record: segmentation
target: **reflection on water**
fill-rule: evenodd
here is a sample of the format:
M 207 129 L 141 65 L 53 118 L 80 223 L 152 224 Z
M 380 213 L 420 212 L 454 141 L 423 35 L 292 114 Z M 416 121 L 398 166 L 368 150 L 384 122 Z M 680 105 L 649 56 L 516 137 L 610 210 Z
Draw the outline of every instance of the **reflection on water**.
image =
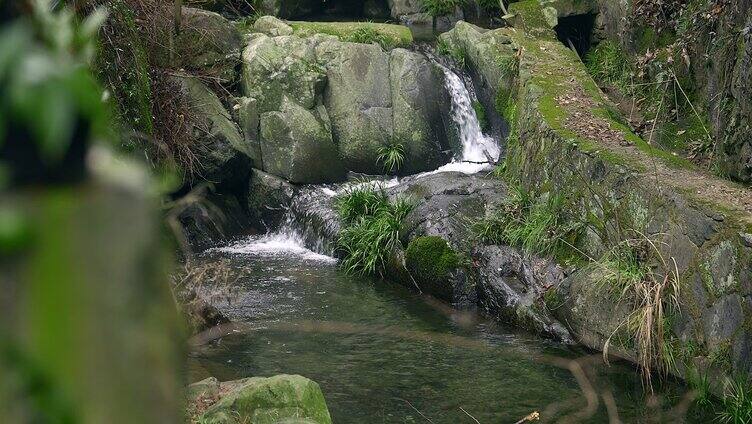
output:
M 255 243 L 268 247 L 268 238 L 247 240 L 245 246 L 236 243 L 232 250 L 217 250 L 204 255 L 202 261 L 229 259 L 241 285 L 229 300 L 222 300 L 217 306 L 242 324 L 227 329 L 230 335 L 193 349 L 190 379 L 194 381 L 212 375 L 222 380 L 287 373 L 300 374 L 316 380 L 323 389 L 335 423 L 385 423 L 426 422 L 426 417 L 435 423 L 474 422 L 468 413 L 482 423 L 513 423 L 535 410 L 541 413 L 542 422 L 581 422 L 602 423 L 617 415 L 624 422 L 676 422 L 666 414 L 682 400 L 680 387 L 669 384 L 660 387 L 655 409 L 648 409 L 637 371 L 624 365 L 603 366 L 599 356 L 575 351 L 561 345 L 518 332 L 467 313 L 461 313 L 384 282 L 350 277 L 342 274 L 330 260 L 296 250 L 249 248 Z

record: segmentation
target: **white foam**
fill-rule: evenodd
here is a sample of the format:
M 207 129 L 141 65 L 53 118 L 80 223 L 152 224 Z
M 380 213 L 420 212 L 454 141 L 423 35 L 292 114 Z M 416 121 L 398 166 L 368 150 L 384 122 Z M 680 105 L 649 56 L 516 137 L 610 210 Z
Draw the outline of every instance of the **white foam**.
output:
M 263 256 L 296 256 L 308 260 L 319 262 L 336 263 L 338 260 L 332 257 L 314 252 L 306 248 L 302 237 L 296 231 L 282 231 L 260 237 L 256 236 L 223 247 L 211 249 L 215 251 L 232 254 Z

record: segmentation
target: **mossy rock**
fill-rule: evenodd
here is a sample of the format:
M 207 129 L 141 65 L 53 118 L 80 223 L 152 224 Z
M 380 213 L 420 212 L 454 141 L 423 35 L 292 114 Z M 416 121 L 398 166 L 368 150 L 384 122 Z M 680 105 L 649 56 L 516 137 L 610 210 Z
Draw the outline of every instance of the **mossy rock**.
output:
M 461 264 L 461 258 L 441 236 L 422 236 L 411 241 L 408 246 L 405 257 L 406 267 L 421 289 L 443 299 L 452 299 L 453 290 L 450 280 L 452 272 L 458 269 Z
M 331 424 L 332 421 L 322 392 L 318 384 L 310 379 L 297 375 L 278 375 L 269 378 L 255 377 L 221 385 L 234 387 L 229 393 L 224 396 L 199 419 L 200 424 L 239 423 L 270 424 L 284 422 L 309 422 L 321 424 Z
M 319 22 L 291 21 L 287 23 L 293 28 L 296 35 L 303 36 L 309 36 L 315 34 L 326 34 L 339 37 L 342 41 L 361 42 L 369 43 L 372 42 L 377 42 L 385 48 L 408 47 L 413 44 L 413 37 L 410 29 L 405 26 L 400 25 L 366 22 Z

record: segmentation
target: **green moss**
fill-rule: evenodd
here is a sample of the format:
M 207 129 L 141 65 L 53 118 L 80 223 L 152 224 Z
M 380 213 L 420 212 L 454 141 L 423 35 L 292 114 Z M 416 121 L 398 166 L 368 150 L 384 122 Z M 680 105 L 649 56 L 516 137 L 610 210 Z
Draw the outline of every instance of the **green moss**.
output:
M 436 236 L 425 236 L 416 238 L 409 243 L 405 257 L 405 263 L 407 268 L 415 279 L 423 284 L 436 284 L 446 280 L 450 272 L 461 266 L 461 258 L 448 244 L 443 238 Z
M 472 105 L 482 130 L 487 131 L 489 127 L 489 122 L 486 114 L 485 107 L 479 101 L 475 100 Z
M 287 23 L 293 28 L 296 35 L 304 36 L 308 36 L 319 33 L 333 35 L 339 37 L 342 41 L 361 42 L 377 42 L 387 49 L 398 47 L 408 47 L 413 44 L 413 37 L 411 31 L 407 27 L 400 25 L 366 22 L 315 22 L 291 21 Z
M 556 310 L 565 304 L 565 300 L 559 291 L 557 287 L 553 287 L 544 292 L 544 301 L 546 308 L 550 311 L 554 311 Z

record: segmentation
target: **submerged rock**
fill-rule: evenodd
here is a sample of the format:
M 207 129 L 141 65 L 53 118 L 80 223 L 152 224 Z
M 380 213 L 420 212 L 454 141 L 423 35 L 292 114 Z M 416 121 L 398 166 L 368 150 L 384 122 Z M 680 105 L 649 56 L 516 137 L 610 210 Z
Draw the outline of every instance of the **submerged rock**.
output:
M 287 422 L 302 422 L 322 424 L 328 424 L 332 422 L 323 394 L 318 384 L 311 380 L 298 375 L 279 375 L 267 378 L 255 377 L 220 384 L 220 399 L 199 418 L 200 424 L 237 424 L 249 422 L 256 424 L 269 424 Z

